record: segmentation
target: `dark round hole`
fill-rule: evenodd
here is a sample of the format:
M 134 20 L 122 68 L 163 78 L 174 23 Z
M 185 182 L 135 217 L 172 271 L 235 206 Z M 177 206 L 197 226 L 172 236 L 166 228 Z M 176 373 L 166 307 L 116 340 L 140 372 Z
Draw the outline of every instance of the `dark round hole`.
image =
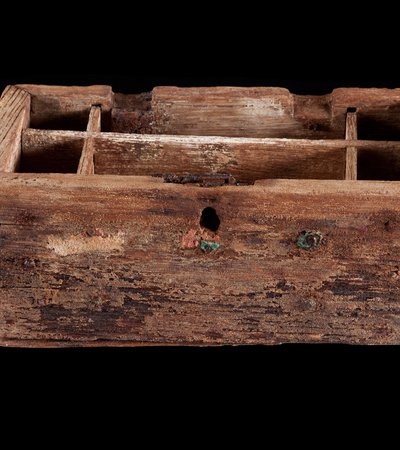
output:
M 217 214 L 215 209 L 211 207 L 206 207 L 202 212 L 200 220 L 200 226 L 204 228 L 206 228 L 214 232 L 216 232 L 218 229 L 220 225 L 220 220 Z

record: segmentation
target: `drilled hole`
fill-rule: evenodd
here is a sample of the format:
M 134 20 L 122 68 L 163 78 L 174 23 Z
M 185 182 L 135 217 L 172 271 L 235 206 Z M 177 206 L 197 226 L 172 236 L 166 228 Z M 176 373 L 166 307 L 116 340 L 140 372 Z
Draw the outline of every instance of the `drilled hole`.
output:
M 201 227 L 206 228 L 214 232 L 216 232 L 218 229 L 220 225 L 220 220 L 217 214 L 215 209 L 211 207 L 207 207 L 203 209 L 200 220 L 200 225 Z

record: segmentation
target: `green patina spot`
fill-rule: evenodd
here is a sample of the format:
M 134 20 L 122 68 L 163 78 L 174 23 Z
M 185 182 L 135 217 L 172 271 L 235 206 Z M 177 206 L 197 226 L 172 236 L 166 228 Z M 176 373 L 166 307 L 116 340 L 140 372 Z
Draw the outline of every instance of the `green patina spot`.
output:
M 298 247 L 303 249 L 308 250 L 314 249 L 319 247 L 322 241 L 322 235 L 320 232 L 316 231 L 302 231 L 299 236 L 297 241 L 297 245 Z
M 208 253 L 218 250 L 220 248 L 220 244 L 216 242 L 209 242 L 202 240 L 200 243 L 200 247 L 203 252 Z

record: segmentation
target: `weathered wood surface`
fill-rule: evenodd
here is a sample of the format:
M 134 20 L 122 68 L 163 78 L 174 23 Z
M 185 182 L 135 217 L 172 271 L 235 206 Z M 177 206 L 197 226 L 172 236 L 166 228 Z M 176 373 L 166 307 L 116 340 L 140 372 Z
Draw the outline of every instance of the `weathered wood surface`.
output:
M 81 157 L 80 159 L 77 173 L 84 175 L 94 175 L 94 144 L 93 139 L 89 134 L 85 139 Z M 97 106 L 92 106 L 89 117 L 87 128 L 87 133 L 100 132 L 101 130 L 101 107 Z
M 203 188 L 165 184 L 161 180 L 142 177 L 0 174 L 0 246 L 1 250 L 0 305 L 0 341 L 1 345 L 32 346 L 177 344 L 182 345 L 266 344 L 296 342 L 400 343 L 400 226 L 400 183 L 370 182 L 265 180 L 249 187 Z M 221 221 L 219 233 L 221 248 L 210 254 L 197 249 L 181 249 L 182 237 L 190 230 L 198 227 L 201 211 L 208 206 L 214 207 Z M 302 230 L 316 230 L 324 237 L 321 245 L 313 250 L 303 250 L 296 245 Z
M 30 95 L 25 91 L 14 86 L 8 86 L 3 93 L 0 99 L 0 172 L 14 172 L 20 163 L 21 151 L 21 131 L 29 125 Z

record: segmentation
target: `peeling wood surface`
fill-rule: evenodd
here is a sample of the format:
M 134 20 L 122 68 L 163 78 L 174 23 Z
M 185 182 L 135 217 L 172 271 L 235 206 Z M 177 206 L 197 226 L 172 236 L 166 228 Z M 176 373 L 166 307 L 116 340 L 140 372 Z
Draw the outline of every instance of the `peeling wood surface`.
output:
M 400 343 L 399 265 L 400 253 L 400 183 L 368 182 L 266 180 L 249 187 L 203 188 L 166 184 L 156 179 L 137 177 L 57 175 L 2 174 L 0 178 L 0 241 L 2 256 L 0 290 L 0 335 L 4 345 L 45 345 L 49 346 L 158 344 L 203 345 L 297 342 Z M 198 227 L 201 211 L 208 206 L 215 208 L 220 219 L 220 249 L 212 253 L 181 249 L 181 238 L 189 229 Z M 323 236 L 322 246 L 310 251 L 299 249 L 297 239 L 301 230 L 318 230 Z
M 21 131 L 29 125 L 30 95 L 26 92 L 14 86 L 8 86 L 3 93 L 0 100 L 0 172 L 14 172 L 20 163 L 21 153 Z

